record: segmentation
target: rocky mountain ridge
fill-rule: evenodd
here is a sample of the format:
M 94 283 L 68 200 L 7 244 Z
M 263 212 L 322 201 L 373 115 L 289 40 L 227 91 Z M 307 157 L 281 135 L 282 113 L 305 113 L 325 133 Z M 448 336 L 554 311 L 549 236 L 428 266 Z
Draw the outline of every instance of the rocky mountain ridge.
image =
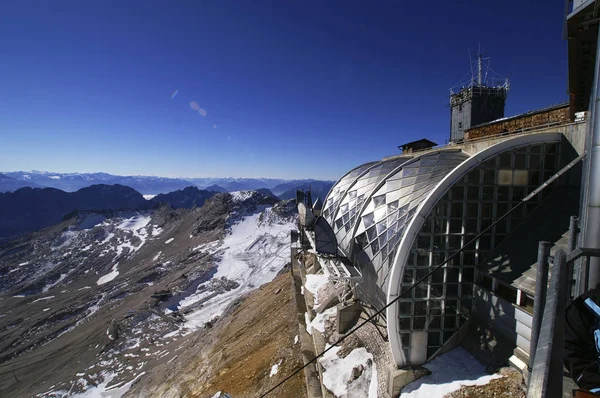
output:
M 141 194 L 129 187 L 118 185 L 93 185 L 74 192 L 66 192 L 52 188 L 23 188 L 11 193 L 0 193 L 0 238 L 7 237 L 49 226 L 61 221 L 65 215 L 76 210 L 118 210 L 122 209 L 139 210 L 147 209 L 151 207 Z
M 4 177 L 0 177 L 0 192 L 11 192 L 22 187 L 46 187 L 60 189 L 70 193 L 85 187 L 98 184 L 112 185 L 116 184 L 130 187 L 144 195 L 152 195 L 163 194 L 193 186 L 210 191 L 230 192 L 246 190 L 257 190 L 261 188 L 271 189 L 274 194 L 278 196 L 287 191 L 295 191 L 296 187 L 312 185 L 317 189 L 320 182 L 333 184 L 333 181 L 324 181 L 308 179 L 291 180 L 268 178 L 172 178 L 152 176 L 122 176 L 105 173 L 58 173 L 42 171 L 14 171 L 10 172 L 3 172 Z
M 173 209 L 166 204 L 158 208 L 135 211 L 75 211 L 64 221 L 42 230 L 0 244 L 0 391 L 8 396 L 63 396 L 92 389 L 109 390 L 118 397 L 147 371 L 158 365 L 174 361 L 187 341 L 206 328 L 240 297 L 274 278 L 289 260 L 289 234 L 295 218 L 295 207 L 291 201 L 280 202 L 256 192 L 240 192 L 234 194 L 222 193 L 209 198 L 203 206 L 190 209 Z

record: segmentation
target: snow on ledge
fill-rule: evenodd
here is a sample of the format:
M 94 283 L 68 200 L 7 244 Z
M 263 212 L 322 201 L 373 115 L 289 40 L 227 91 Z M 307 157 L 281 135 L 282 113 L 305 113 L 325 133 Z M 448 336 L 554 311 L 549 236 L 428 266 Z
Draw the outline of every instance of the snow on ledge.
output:
M 319 296 L 318 294 L 322 287 L 326 286 L 328 282 L 328 277 L 323 274 L 306 274 L 306 281 L 304 285 L 304 288 L 314 295 L 314 307 L 318 306 L 319 302 Z
M 308 313 L 309 312 L 305 312 L 305 324 L 306 330 L 309 335 L 312 335 L 312 329 L 310 317 Z
M 372 354 L 368 353 L 364 347 L 360 347 L 353 350 L 344 358 L 340 358 L 337 354 L 341 347 L 334 347 L 318 360 L 324 369 L 323 378 L 323 383 L 327 389 L 331 391 L 336 397 L 355 398 L 377 398 L 377 373 L 374 364 Z M 364 369 L 361 375 L 351 382 L 349 382 L 353 368 L 363 364 Z
M 337 307 L 332 307 L 316 315 L 315 317 L 307 327 L 311 327 L 317 330 L 322 333 L 326 332 L 325 331 L 325 325 L 327 320 L 331 317 L 335 317 L 337 314 Z
M 422 398 L 441 397 L 454 391 L 458 390 L 463 386 L 483 385 L 488 384 L 491 380 L 503 377 L 497 374 L 489 375 L 485 372 L 485 368 L 466 351 L 461 346 L 451 351 L 436 358 L 423 366 L 431 371 L 432 374 L 422 377 L 406 386 L 402 391 L 400 397 L 403 398 Z

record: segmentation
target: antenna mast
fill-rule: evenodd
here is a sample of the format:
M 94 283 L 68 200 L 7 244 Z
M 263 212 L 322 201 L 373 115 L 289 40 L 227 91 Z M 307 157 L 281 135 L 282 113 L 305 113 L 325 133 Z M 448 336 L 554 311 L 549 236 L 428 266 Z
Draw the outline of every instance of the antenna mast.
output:
M 478 86 L 481 86 L 482 84 L 482 55 L 480 50 L 478 53 Z

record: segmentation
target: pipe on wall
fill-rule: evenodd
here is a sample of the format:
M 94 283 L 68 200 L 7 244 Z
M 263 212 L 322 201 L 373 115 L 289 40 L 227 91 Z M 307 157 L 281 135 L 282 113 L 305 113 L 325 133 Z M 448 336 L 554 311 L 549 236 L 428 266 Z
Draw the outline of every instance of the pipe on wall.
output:
M 590 157 L 590 163 L 588 180 L 587 217 L 583 246 L 587 248 L 600 248 L 600 119 L 600 28 L 598 32 L 599 37 L 596 54 L 594 84 L 590 102 L 592 138 L 591 141 L 591 147 L 588 153 Z M 588 289 L 595 287 L 600 281 L 600 258 L 595 258 L 591 257 L 588 263 L 589 280 Z

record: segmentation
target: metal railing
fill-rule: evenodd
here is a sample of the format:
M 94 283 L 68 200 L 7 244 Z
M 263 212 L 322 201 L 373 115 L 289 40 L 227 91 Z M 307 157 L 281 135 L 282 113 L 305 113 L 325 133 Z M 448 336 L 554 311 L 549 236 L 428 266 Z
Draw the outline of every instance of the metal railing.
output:
M 588 264 L 590 257 L 600 257 L 600 249 L 584 248 L 575 248 L 576 236 L 578 229 L 576 217 L 571 217 L 568 248 L 566 253 L 564 249 L 558 249 L 553 257 L 549 255 L 551 243 L 547 242 L 540 242 L 538 256 L 538 276 L 536 280 L 536 296 L 532 324 L 531 345 L 528 369 L 530 373 L 527 391 L 527 398 L 558 398 L 563 396 L 563 366 L 564 356 L 565 312 L 567 304 L 571 299 L 571 290 L 573 286 L 573 263 L 583 256 Z M 551 275 L 549 284 L 546 291 L 548 268 Z

